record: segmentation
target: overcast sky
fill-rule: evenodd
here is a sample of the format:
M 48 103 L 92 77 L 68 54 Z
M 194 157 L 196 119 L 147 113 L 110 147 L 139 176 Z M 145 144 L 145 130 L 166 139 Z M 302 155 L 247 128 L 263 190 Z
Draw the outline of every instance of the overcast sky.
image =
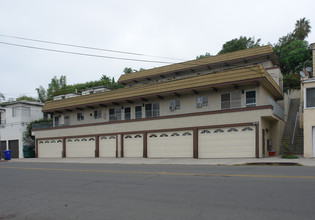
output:
M 240 0 L 236 1 L 222 0 L 218 1 L 206 0 L 158 0 L 154 1 L 146 0 L 13 0 L 0 0 L 0 34 L 70 44 L 150 55 L 188 60 L 194 59 L 198 55 L 208 52 L 215 56 L 226 41 L 243 36 L 261 38 L 261 44 L 274 43 L 282 36 L 293 30 L 296 20 L 305 17 L 310 20 L 313 31 L 309 36 L 307 40 L 311 43 L 315 42 L 315 0 L 293 0 L 277 1 L 273 0 L 255 1 Z M 66 75 L 68 84 L 80 83 L 97 80 L 104 74 L 118 80 L 125 67 L 131 67 L 135 69 L 157 67 L 166 64 L 130 61 L 76 55 L 52 52 L 0 44 L 0 92 L 8 98 L 15 98 L 24 94 L 30 96 L 37 97 L 36 88 L 41 85 L 47 88 L 50 81 L 54 76 Z M 9 43 L 81 53 L 115 57 L 168 62 L 180 62 L 173 60 L 147 56 L 139 56 L 76 48 L 9 38 L 0 36 L 0 42 Z

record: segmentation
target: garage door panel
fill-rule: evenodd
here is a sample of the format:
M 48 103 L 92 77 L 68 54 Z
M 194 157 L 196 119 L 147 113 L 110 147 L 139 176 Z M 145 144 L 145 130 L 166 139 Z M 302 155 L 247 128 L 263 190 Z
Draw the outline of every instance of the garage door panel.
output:
M 67 139 L 66 144 L 66 156 L 69 157 L 95 157 L 95 141 L 94 137 L 86 137 L 84 138 L 79 138 Z
M 61 158 L 62 156 L 62 140 L 58 139 L 60 140 L 51 140 L 39 141 L 38 144 L 38 157 L 41 158 Z
M 101 136 L 99 142 L 99 156 L 102 157 L 108 157 L 112 158 L 116 157 L 116 136 L 110 135 L 112 136 Z
M 124 157 L 143 157 L 143 135 L 141 134 L 127 134 L 129 135 L 125 135 L 123 139 L 124 141 Z
M 198 148 L 199 152 L 199 158 L 224 158 L 255 157 L 255 133 L 253 127 L 233 127 L 231 128 L 223 128 L 213 129 L 199 130 L 198 135 L 199 144 Z
M 152 133 L 148 134 L 148 157 L 154 158 L 177 157 L 193 157 L 193 144 L 192 131 L 177 131 L 173 132 L 162 132 Z

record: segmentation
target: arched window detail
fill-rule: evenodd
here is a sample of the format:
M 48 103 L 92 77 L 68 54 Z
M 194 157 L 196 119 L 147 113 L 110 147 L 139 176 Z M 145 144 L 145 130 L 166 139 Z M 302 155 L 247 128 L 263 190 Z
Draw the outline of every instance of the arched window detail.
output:
M 72 139 L 67 139 L 67 142 L 72 142 Z
M 116 137 L 114 136 L 110 136 L 109 139 L 116 139 Z
M 203 134 L 212 133 L 208 130 L 204 130 L 200 133 Z
M 56 143 L 56 141 L 54 140 L 52 140 L 51 143 Z
M 39 144 L 45 143 L 43 141 L 39 141 Z
M 82 138 L 81 141 L 87 141 L 87 139 L 86 138 Z
M 161 134 L 160 137 L 168 137 L 168 135 L 166 134 Z
M 135 135 L 134 139 L 135 138 L 142 138 L 142 136 L 140 135 Z
M 45 141 L 45 143 L 49 143 L 49 141 Z
M 181 135 L 183 136 L 189 136 L 193 135 L 189 132 L 186 132 Z
M 58 140 L 57 143 L 62 143 L 62 140 Z
M 79 139 L 75 139 L 74 142 L 79 142 L 80 140 Z
M 174 133 L 170 136 L 181 136 L 177 133 Z
M 107 139 L 107 137 L 106 136 L 102 136 L 101 139 Z
M 237 132 L 239 131 L 235 128 L 230 128 L 230 130 L 229 128 L 227 132 Z
M 94 141 L 96 139 L 92 138 L 89 138 L 89 141 Z
M 157 137 L 157 135 L 156 134 L 152 134 L 148 137 L 153 138 Z
M 221 129 L 217 129 L 213 132 L 216 133 L 223 133 L 225 132 Z
M 252 131 L 254 130 L 250 127 L 246 127 L 241 130 L 243 131 Z
M 126 137 L 125 135 L 125 139 L 129 139 L 133 137 L 131 135 L 127 135 Z

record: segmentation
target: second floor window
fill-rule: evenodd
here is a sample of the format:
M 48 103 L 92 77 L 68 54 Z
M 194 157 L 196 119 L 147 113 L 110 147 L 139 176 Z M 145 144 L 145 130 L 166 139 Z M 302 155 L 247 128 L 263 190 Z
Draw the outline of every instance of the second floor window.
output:
M 315 107 L 315 88 L 307 88 L 306 91 L 306 108 L 308 108 Z
M 83 112 L 79 112 L 78 114 L 77 112 L 77 121 L 83 121 L 84 120 L 84 116 Z
M 145 104 L 145 117 L 148 118 L 152 117 L 156 117 L 160 116 L 160 103 L 152 103 L 148 104 Z
M 240 108 L 241 106 L 241 95 L 240 91 L 236 91 L 234 92 L 223 94 L 221 94 L 221 109 L 227 109 L 236 108 Z
M 177 100 L 170 100 L 169 105 L 169 110 L 172 111 L 180 109 L 180 99 L 175 99 Z
M 203 107 L 204 106 L 208 106 L 208 96 L 200 96 L 196 97 L 196 107 L 199 108 Z
M 246 91 L 246 107 L 255 107 L 256 105 L 256 91 L 254 90 L 250 91 Z
M 125 107 L 124 110 L 124 119 L 126 120 L 130 120 L 131 118 L 131 108 L 129 107 Z
M 94 113 L 94 119 L 97 119 L 102 118 L 102 110 L 95 110 Z
M 113 108 L 109 109 L 109 119 L 110 121 L 114 121 L 121 120 L 121 107 L 115 107 L 117 108 Z
M 59 126 L 59 116 L 55 116 L 54 119 L 54 125 L 55 127 Z
M 135 106 L 135 119 L 142 118 L 142 106 Z

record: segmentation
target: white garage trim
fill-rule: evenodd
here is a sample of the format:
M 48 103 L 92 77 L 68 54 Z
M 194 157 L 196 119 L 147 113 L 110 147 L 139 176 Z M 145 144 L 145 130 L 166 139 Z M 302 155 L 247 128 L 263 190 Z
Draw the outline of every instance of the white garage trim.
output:
M 95 157 L 95 138 L 93 137 L 85 137 L 81 138 L 70 138 L 66 139 L 66 156 L 69 157 Z
M 186 157 L 193 158 L 193 131 L 189 130 L 187 131 L 183 131 L 163 132 L 149 133 L 147 138 L 148 142 L 147 145 L 148 153 L 148 157 L 151 158 L 182 157 Z
M 116 136 L 112 135 L 108 136 L 100 136 L 99 139 L 99 157 L 112 157 L 110 158 L 116 157 Z
M 255 126 L 245 126 L 243 127 L 234 127 L 222 128 L 206 129 L 202 129 L 198 131 L 198 152 L 199 158 L 242 158 L 255 157 L 255 151 L 256 147 L 255 142 Z
M 143 157 L 143 134 L 128 134 L 123 136 L 124 155 L 124 157 Z
M 58 140 L 42 140 L 38 141 L 38 157 L 41 158 L 61 158 L 62 156 L 62 140 L 60 139 L 56 139 Z

